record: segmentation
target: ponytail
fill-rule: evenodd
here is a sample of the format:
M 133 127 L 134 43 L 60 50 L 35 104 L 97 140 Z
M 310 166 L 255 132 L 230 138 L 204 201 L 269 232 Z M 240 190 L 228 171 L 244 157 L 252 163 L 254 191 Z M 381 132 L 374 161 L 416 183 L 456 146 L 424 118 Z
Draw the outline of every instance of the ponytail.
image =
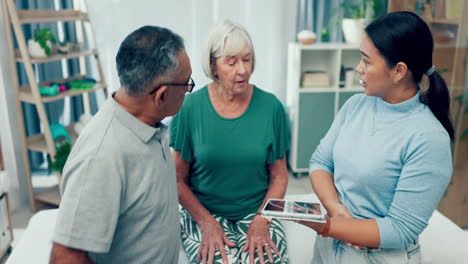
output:
M 430 83 L 428 90 L 423 93 L 420 98 L 420 101 L 428 106 L 434 115 L 439 121 L 445 129 L 453 142 L 454 138 L 454 129 L 452 124 L 450 120 L 450 94 L 445 82 L 443 78 L 436 72 L 431 72 L 428 76 Z

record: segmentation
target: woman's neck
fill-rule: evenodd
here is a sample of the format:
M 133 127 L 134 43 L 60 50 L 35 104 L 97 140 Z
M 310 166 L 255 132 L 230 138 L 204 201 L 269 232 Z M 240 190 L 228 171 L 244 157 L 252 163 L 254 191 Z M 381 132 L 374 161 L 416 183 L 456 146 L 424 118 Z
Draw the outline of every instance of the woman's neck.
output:
M 231 89 L 223 87 L 221 84 L 217 83 L 213 83 L 212 88 L 216 97 L 218 97 L 221 102 L 227 105 L 240 104 L 244 102 L 249 100 L 249 96 L 251 92 L 251 85 L 249 85 L 249 88 L 243 93 L 234 93 Z
M 390 104 L 397 104 L 403 102 L 412 98 L 415 96 L 419 88 L 418 87 L 415 83 L 408 83 L 406 84 L 400 84 L 396 87 L 392 88 L 388 94 L 382 97 L 383 100 Z

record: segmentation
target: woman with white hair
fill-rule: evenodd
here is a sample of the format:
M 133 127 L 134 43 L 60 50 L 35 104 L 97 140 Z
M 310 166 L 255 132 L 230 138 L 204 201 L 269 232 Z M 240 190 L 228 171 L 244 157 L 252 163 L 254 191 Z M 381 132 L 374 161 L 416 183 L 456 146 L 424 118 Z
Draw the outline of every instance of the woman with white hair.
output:
M 217 24 L 212 30 L 209 36 L 208 46 L 202 61 L 205 73 L 214 82 L 187 96 L 180 112 L 174 118 L 171 125 L 170 144 L 174 150 L 173 154 L 176 167 L 179 201 L 183 208 L 181 212 L 182 238 L 183 244 L 191 263 L 287 263 L 285 235 L 280 221 L 265 219 L 259 213 L 262 207 L 269 198 L 284 198 L 288 179 L 285 157 L 289 147 L 288 124 L 283 106 L 275 96 L 249 83 L 255 64 L 255 55 L 251 40 L 246 30 L 241 26 L 226 20 Z

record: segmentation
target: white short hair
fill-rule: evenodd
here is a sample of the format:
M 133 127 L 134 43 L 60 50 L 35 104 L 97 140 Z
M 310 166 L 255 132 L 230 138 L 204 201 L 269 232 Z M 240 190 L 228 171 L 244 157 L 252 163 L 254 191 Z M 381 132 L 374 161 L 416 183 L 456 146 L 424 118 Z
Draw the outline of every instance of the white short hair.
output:
M 213 75 L 216 59 L 220 57 L 233 56 L 237 55 L 244 49 L 245 45 L 249 46 L 252 57 L 252 73 L 255 66 L 255 54 L 250 36 L 244 27 L 229 20 L 225 19 L 217 23 L 212 29 L 208 38 L 208 44 L 202 56 L 202 65 L 205 75 L 214 81 L 218 79 Z

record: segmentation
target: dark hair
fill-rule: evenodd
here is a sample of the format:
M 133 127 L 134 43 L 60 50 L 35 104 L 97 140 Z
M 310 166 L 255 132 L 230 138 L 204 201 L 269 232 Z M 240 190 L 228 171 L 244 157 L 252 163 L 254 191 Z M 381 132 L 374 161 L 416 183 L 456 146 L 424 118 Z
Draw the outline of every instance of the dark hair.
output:
M 129 95 L 134 96 L 142 95 L 152 88 L 148 86 L 157 79 L 165 79 L 161 81 L 170 81 L 171 75 L 178 66 L 178 56 L 180 51 L 184 49 L 184 45 L 183 40 L 180 36 L 165 28 L 154 26 L 145 26 L 136 30 L 127 36 L 121 44 L 116 57 L 116 62 L 118 74 L 121 84 Z
M 368 25 L 365 30 L 367 34 L 374 44 L 380 53 L 385 59 L 388 66 L 393 67 L 400 62 L 405 62 L 412 74 L 413 80 L 419 84 L 423 76 L 432 66 L 433 40 L 432 35 L 428 26 L 420 17 L 413 13 L 404 11 L 389 13 L 378 18 Z M 434 115 L 446 130 L 452 140 L 454 139 L 454 130 L 449 116 L 450 98 L 450 94 L 444 79 L 435 71 L 427 77 L 429 77 L 430 83 L 428 90 L 421 95 L 420 101 L 428 106 Z

